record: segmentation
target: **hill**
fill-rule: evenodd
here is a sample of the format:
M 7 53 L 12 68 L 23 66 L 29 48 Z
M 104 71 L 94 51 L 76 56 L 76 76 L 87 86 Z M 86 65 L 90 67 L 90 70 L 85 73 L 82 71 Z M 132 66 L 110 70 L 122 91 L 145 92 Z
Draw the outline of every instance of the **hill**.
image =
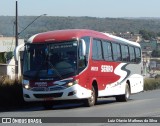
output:
M 153 32 L 157 33 L 160 32 L 160 19 L 158 18 L 106 18 L 86 17 L 61 17 L 43 16 L 45 17 L 41 17 L 38 19 L 20 35 L 20 37 L 27 38 L 32 35 L 41 32 L 64 29 L 73 29 L 77 28 L 90 29 L 100 31 L 116 32 L 116 33 L 129 31 L 135 33 L 139 33 L 140 30 L 144 30 Z M 11 16 L 0 16 L 0 34 L 4 35 L 5 36 L 14 36 L 15 28 L 14 21 L 15 23 L 15 17 Z M 37 17 L 35 16 L 19 16 L 18 21 L 19 28 L 19 32 L 22 30 Z

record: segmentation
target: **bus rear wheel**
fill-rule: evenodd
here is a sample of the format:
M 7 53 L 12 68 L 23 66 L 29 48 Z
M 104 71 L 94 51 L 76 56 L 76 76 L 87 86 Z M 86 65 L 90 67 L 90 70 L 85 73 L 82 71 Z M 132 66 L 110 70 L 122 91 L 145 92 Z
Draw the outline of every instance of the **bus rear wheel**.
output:
M 84 102 L 85 106 L 89 107 L 94 106 L 97 100 L 96 92 L 94 86 L 92 86 L 91 97 L 87 99 L 84 100 Z
M 125 90 L 125 94 L 116 96 L 116 101 L 120 102 L 124 102 L 128 101 L 128 100 L 130 96 L 130 88 L 128 84 L 126 84 Z

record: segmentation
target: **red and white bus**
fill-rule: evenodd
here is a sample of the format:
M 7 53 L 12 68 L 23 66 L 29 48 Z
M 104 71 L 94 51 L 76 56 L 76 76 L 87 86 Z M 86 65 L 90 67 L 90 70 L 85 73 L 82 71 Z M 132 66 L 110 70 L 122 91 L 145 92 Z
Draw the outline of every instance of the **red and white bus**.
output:
M 97 98 L 102 97 L 114 96 L 117 101 L 128 101 L 130 94 L 137 93 L 143 91 L 143 78 L 142 73 L 143 69 L 141 49 L 139 44 L 128 40 L 105 33 L 103 33 L 91 30 L 81 29 L 71 29 L 67 30 L 59 30 L 46 32 L 34 35 L 26 42 L 25 46 L 23 62 L 23 94 L 24 100 L 28 102 L 33 101 L 44 101 L 47 108 L 53 106 L 47 101 L 62 100 L 72 100 L 76 99 L 83 100 L 86 106 L 93 106 L 97 102 Z

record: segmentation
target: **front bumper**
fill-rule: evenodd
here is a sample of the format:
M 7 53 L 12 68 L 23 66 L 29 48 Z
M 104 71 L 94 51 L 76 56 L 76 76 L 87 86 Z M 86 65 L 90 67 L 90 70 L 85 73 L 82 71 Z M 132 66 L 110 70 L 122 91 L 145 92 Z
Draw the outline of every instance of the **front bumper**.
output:
M 83 99 L 91 97 L 91 90 L 85 89 L 87 88 L 82 87 L 78 84 L 76 84 L 63 90 L 49 91 L 36 91 L 28 90 L 24 88 L 23 89 L 23 94 L 24 100 L 28 102 L 33 101 L 41 101 L 56 100 L 65 100 L 69 99 L 67 100 L 78 99 Z

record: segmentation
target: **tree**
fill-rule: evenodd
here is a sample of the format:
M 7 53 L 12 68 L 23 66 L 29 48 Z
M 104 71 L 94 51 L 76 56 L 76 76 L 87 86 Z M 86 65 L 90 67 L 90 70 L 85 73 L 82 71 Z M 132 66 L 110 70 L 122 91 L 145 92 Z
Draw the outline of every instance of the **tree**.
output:
M 140 34 L 143 36 L 141 37 L 147 40 L 149 40 L 153 38 L 157 38 L 155 37 L 157 36 L 155 32 L 144 30 L 140 30 L 139 33 Z
M 153 50 L 151 55 L 153 56 L 151 57 L 160 57 L 160 50 Z
M 160 36 L 160 32 L 159 33 L 158 31 L 157 36 Z
M 4 53 L 0 53 L 0 63 L 5 63 L 6 59 L 5 61 Z

